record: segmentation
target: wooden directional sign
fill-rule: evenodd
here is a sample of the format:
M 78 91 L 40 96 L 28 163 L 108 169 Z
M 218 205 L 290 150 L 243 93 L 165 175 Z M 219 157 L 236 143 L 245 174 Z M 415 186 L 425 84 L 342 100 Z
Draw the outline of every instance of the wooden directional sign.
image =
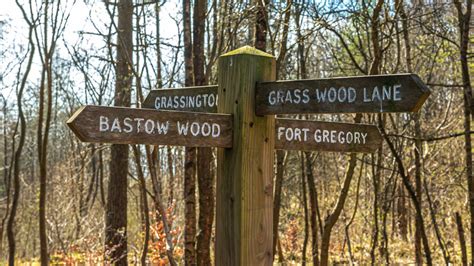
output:
M 289 119 L 277 119 L 275 129 L 275 148 L 287 150 L 312 150 L 323 151 L 346 152 L 360 152 L 371 153 L 378 149 L 382 143 L 382 137 L 377 127 L 373 125 L 327 122 Z
M 142 108 L 148 108 L 160 110 L 172 110 L 185 111 L 202 112 L 213 113 L 217 112 L 217 85 L 213 85 L 209 86 L 189 87 L 178 89 L 163 89 L 151 90 L 150 92 L 142 104 Z
M 384 75 L 306 80 L 264 82 L 257 84 L 256 95 L 256 115 L 310 113 L 369 113 L 392 112 L 417 112 L 431 92 L 416 74 L 397 74 L 395 75 Z
M 232 147 L 232 116 L 227 114 L 218 114 L 196 113 L 172 111 L 161 111 L 146 109 L 94 106 L 88 106 L 81 107 L 67 122 L 68 125 L 82 142 L 94 142 L 124 144 L 138 144 L 171 145 L 199 147 L 222 147 L 227 148 Z

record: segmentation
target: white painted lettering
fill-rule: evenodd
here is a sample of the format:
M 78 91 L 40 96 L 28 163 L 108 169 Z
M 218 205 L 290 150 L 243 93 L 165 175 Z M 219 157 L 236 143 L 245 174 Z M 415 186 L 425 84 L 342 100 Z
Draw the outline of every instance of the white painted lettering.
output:
M 301 90 L 297 89 L 295 89 L 294 92 L 294 98 L 295 96 L 294 102 L 295 104 L 299 104 L 301 101 Z
M 195 136 L 197 136 L 200 132 L 200 126 L 197 122 L 193 122 L 191 125 L 191 126 L 190 130 L 192 135 Z
M 340 144 L 344 144 L 345 142 L 345 135 L 343 131 L 340 131 L 338 134 L 338 141 Z
M 401 85 L 399 84 L 393 86 L 393 100 L 396 101 L 401 101 L 401 93 L 400 88 L 401 90 Z
M 287 141 L 292 141 L 294 136 L 293 134 L 293 130 L 291 128 L 287 128 L 285 132 L 285 137 Z
M 301 138 L 301 129 L 299 128 L 295 128 L 294 131 L 294 139 L 300 141 L 300 143 L 302 139 Z
M 356 92 L 354 88 L 350 87 L 348 89 L 348 102 L 351 103 L 355 101 L 356 99 Z
M 332 103 L 336 101 L 337 96 L 337 92 L 335 88 L 333 87 L 331 87 L 328 92 L 328 101 Z
M 184 135 L 186 136 L 188 134 L 189 122 L 184 123 L 186 124 L 181 124 L 180 121 L 177 121 L 178 134 L 180 135 Z
M 111 129 L 111 130 L 109 131 L 114 132 L 114 130 L 118 130 L 116 131 L 120 132 L 122 131 L 121 128 L 119 121 L 119 119 L 117 118 L 115 118 L 112 124 Z
M 309 130 L 308 128 L 304 128 L 302 129 L 303 135 L 303 140 L 306 141 L 307 141 L 307 134 Z
M 276 92 L 274 91 L 270 91 L 269 95 L 268 96 L 268 101 L 270 105 L 275 105 L 276 103 Z
M 136 121 L 137 128 L 137 132 L 140 132 L 141 126 L 141 122 L 144 121 L 144 118 L 134 118 L 134 121 Z
M 156 124 L 158 125 L 156 125 L 158 132 L 158 134 L 164 134 L 166 135 L 168 131 L 169 127 L 169 121 L 166 121 L 166 123 L 161 123 L 157 121 Z
M 210 107 L 214 107 L 216 103 L 216 96 L 214 94 L 210 94 L 208 99 L 208 103 Z
M 329 142 L 329 131 L 325 130 L 323 130 L 323 142 Z
M 283 127 L 278 127 L 278 130 L 277 137 L 279 141 L 284 133 L 285 128 Z
M 364 102 L 370 102 L 371 101 L 367 96 L 367 90 L 365 87 L 363 90 Z
M 201 95 L 197 95 L 196 98 L 196 107 L 201 107 L 202 103 L 201 98 L 202 96 Z
M 326 97 L 327 91 L 325 88 L 323 92 L 319 92 L 321 91 L 318 89 L 316 89 L 316 98 L 318 102 L 324 102 L 326 101 Z
M 99 121 L 99 131 L 101 132 L 110 130 L 109 129 L 108 118 L 104 116 L 100 116 Z
M 205 122 L 202 125 L 201 129 L 202 135 L 206 137 L 210 135 L 211 133 L 211 127 L 209 123 Z
M 215 138 L 220 136 L 220 125 L 215 123 L 213 123 L 212 126 L 212 137 L 214 137 Z
M 354 132 L 354 143 L 356 144 L 360 144 L 360 133 L 358 132 Z
M 303 93 L 303 97 L 302 102 L 306 104 L 307 103 L 308 103 L 310 99 L 309 95 L 309 91 L 308 89 L 304 89 L 302 93 Z
M 362 144 L 365 144 L 366 142 L 366 138 L 368 134 L 369 133 L 365 133 L 361 132 L 360 135 L 361 133 L 362 140 Z
M 318 129 L 316 130 L 315 131 L 314 136 L 314 140 L 318 143 L 322 141 L 321 132 L 321 131 L 322 130 Z
M 347 98 L 347 92 L 345 87 L 341 87 L 340 89 L 339 87 L 338 94 L 338 101 L 341 102 L 345 102 Z
M 148 134 L 152 134 L 154 132 L 154 128 L 155 124 L 152 119 L 147 119 L 145 123 L 145 132 Z
M 291 92 L 289 89 L 286 93 L 285 101 L 286 103 L 290 102 L 288 103 L 293 103 Z
M 383 100 L 381 99 L 379 90 L 377 86 L 375 86 L 372 92 L 372 101 L 375 101 L 376 100 L 380 102 L 381 101 Z
M 330 133 L 330 142 L 332 143 L 336 143 L 336 135 L 337 131 L 333 130 L 331 130 Z
M 124 123 L 124 127 L 126 127 L 122 130 L 127 133 L 131 133 L 133 130 L 132 124 L 129 123 L 132 122 L 132 119 L 128 117 L 125 117 L 123 123 Z
M 351 144 L 353 141 L 354 137 L 352 132 L 347 132 L 346 136 L 346 140 L 347 144 Z

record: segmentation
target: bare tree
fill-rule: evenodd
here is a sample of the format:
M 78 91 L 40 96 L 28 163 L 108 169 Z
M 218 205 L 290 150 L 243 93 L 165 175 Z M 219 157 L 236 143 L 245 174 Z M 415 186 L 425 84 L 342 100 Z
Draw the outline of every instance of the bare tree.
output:
M 105 235 L 105 239 L 106 259 L 117 265 L 127 265 L 127 219 L 128 157 L 129 152 L 128 145 L 113 144 L 111 147 L 110 169 L 106 208 Z M 131 96 L 132 72 L 133 40 L 132 42 L 133 32 L 133 4 L 132 0 L 122 0 L 117 3 L 118 11 L 116 73 L 114 106 L 130 106 Z

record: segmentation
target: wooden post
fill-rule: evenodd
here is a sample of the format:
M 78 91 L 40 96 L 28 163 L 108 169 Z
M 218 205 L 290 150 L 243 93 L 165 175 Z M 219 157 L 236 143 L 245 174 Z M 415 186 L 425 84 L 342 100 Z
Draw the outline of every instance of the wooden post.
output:
M 233 114 L 233 148 L 225 149 L 218 149 L 217 178 L 215 265 L 272 265 L 272 224 L 273 206 L 272 202 L 273 181 L 275 119 L 273 115 L 261 117 L 255 116 L 255 86 L 257 81 L 270 81 L 275 80 L 275 57 L 248 46 L 246 46 L 222 55 L 219 59 L 218 92 L 219 103 L 218 108 L 219 113 Z

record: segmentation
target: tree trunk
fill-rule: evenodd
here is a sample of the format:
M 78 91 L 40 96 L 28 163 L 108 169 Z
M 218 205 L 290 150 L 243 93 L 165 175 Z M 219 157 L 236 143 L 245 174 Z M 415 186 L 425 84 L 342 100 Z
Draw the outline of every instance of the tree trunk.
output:
M 196 251 L 195 247 L 196 237 L 196 198 L 195 194 L 196 186 L 196 148 L 192 147 L 185 147 L 184 178 L 184 188 L 185 214 L 184 241 L 184 255 L 185 265 L 196 265 Z M 183 0 L 183 12 L 184 46 L 185 72 L 185 86 L 193 86 L 193 58 L 191 32 L 191 0 Z
M 140 259 L 142 266 L 146 266 L 148 249 L 148 245 L 150 238 L 150 225 L 149 210 L 146 190 L 146 183 L 141 163 L 141 154 L 137 145 L 133 145 L 133 149 L 138 178 L 140 183 L 140 193 L 142 202 L 143 210 L 142 214 L 143 216 L 145 233 L 143 241 L 143 247 Z
M 17 93 L 17 103 L 20 131 L 18 147 L 16 149 L 14 155 L 14 160 L 12 161 L 13 171 L 13 197 L 10 212 L 7 223 L 7 234 L 9 251 L 8 252 L 8 259 L 9 265 L 15 265 L 15 255 L 16 247 L 14 227 L 16 215 L 20 197 L 20 169 L 22 153 L 26 136 L 26 120 L 23 111 L 22 105 L 24 88 L 25 88 L 31 68 L 35 52 L 35 47 L 33 41 L 33 25 L 30 25 L 29 34 L 29 57 L 27 65 Z M 4 238 L 0 238 L 1 242 Z M 6 165 L 4 165 L 5 169 Z
M 313 173 L 313 163 L 310 152 L 305 152 L 306 166 L 306 173 L 308 184 L 310 200 L 310 222 L 311 230 L 312 252 L 312 257 L 313 265 L 319 265 L 318 248 L 318 223 L 317 216 L 319 208 L 318 196 L 316 188 L 316 184 L 315 179 Z
M 214 179 L 211 171 L 212 157 L 212 148 L 198 148 L 197 161 L 197 172 L 199 199 L 199 210 L 197 244 L 196 250 L 197 260 L 197 265 L 211 265 L 210 252 L 210 245 L 212 230 L 212 226 L 214 218 Z M 207 84 L 206 76 L 204 72 L 205 67 L 204 44 L 204 36 L 207 7 L 207 1 L 202 0 L 195 1 L 193 17 L 193 47 L 194 59 L 193 63 L 194 67 L 194 85 L 199 86 Z
M 472 111 L 473 106 L 472 103 L 472 89 L 470 81 L 470 77 L 468 59 L 469 31 L 470 25 L 472 2 L 471 0 L 466 0 L 466 10 L 464 13 L 463 10 L 462 3 L 457 0 L 454 1 L 458 14 L 460 38 L 460 61 L 462 73 L 464 108 L 465 153 L 466 167 L 466 179 L 468 187 L 470 218 L 470 227 L 471 235 L 470 233 L 471 251 L 471 260 L 470 264 L 474 265 L 474 189 L 472 153 L 472 142 L 470 134 L 471 128 L 471 121 L 474 115 Z
M 254 44 L 255 48 L 260 49 L 258 50 L 266 51 L 266 38 L 268 27 L 268 17 L 267 10 L 269 2 L 269 0 L 255 0 L 256 2 L 255 26 L 254 35 Z
M 410 197 L 415 208 L 416 214 L 415 212 L 416 218 L 420 224 L 420 228 L 421 228 L 420 232 L 424 250 L 425 254 L 426 262 L 427 265 L 432 265 L 432 261 L 430 248 L 424 224 L 421 206 L 416 195 L 415 189 L 413 187 L 405 171 L 402 159 L 400 157 L 397 153 L 393 144 L 387 135 L 384 128 L 380 126 L 379 130 L 381 131 L 382 135 L 387 143 L 392 154 L 395 158 L 397 165 L 399 173 L 402 178 L 403 183 Z
M 462 264 L 463 266 L 467 266 L 468 264 L 468 259 L 467 254 L 466 243 L 465 239 L 464 230 L 461 217 L 458 211 L 455 214 L 455 218 L 457 226 L 458 236 L 460 245 L 461 253 Z
M 276 168 L 275 186 L 274 191 L 273 210 L 274 208 L 273 217 L 273 256 L 275 256 L 278 238 L 278 230 L 281 199 L 282 186 L 283 182 L 284 172 L 284 167 L 287 153 L 281 149 L 276 152 Z M 283 257 L 279 257 L 279 263 L 283 262 Z
M 127 178 L 128 170 L 128 156 L 129 152 L 128 145 L 123 145 L 111 144 L 110 172 L 106 208 L 105 239 L 106 259 L 116 265 L 127 265 L 127 192 L 128 182 Z M 114 106 L 130 106 L 131 96 L 132 70 L 133 66 L 132 61 L 132 50 L 133 46 L 132 35 L 133 0 L 120 0 L 118 5 L 117 55 L 116 64 L 116 80 L 115 89 Z
M 302 253 L 302 266 L 306 265 L 306 255 L 308 239 L 309 230 L 308 215 L 307 192 L 306 183 L 306 173 L 304 154 L 303 152 L 300 152 L 301 174 L 302 196 L 302 202 L 304 213 L 304 235 Z

